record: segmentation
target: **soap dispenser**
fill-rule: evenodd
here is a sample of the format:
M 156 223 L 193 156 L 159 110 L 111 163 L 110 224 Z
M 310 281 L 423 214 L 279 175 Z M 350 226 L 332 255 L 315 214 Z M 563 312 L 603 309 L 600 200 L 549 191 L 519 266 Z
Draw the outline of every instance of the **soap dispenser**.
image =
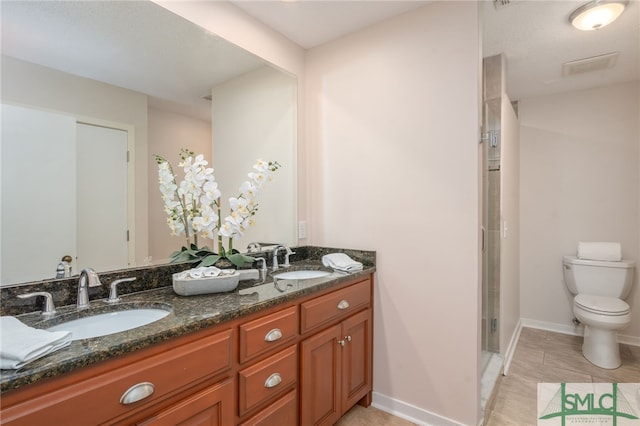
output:
M 61 261 L 58 265 L 56 271 L 56 278 L 64 278 L 71 277 L 72 271 L 71 263 L 73 258 L 69 255 L 66 255 L 62 257 Z

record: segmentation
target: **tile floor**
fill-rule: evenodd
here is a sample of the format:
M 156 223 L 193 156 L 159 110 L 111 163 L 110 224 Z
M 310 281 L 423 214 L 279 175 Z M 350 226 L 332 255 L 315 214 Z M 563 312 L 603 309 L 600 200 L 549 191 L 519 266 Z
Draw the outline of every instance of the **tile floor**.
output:
M 581 349 L 582 337 L 568 335 L 530 328 L 523 328 L 508 374 L 502 377 L 487 410 L 485 426 L 535 426 L 537 413 L 537 383 L 542 382 L 560 383 L 582 382 L 640 382 L 640 346 L 620 345 L 623 366 L 614 370 L 605 370 L 592 365 L 582 356 Z M 357 406 L 340 419 L 336 426 L 408 426 L 413 424 L 372 407 L 366 408 Z
M 620 348 L 623 365 L 615 370 L 602 369 L 593 365 L 583 357 L 581 351 L 582 337 L 523 327 L 508 374 L 502 377 L 493 400 L 493 407 L 488 409 L 487 426 L 537 425 L 537 383 L 542 382 L 559 383 L 564 382 L 571 383 L 599 382 L 603 383 L 618 382 L 640 382 L 640 347 L 620 344 Z
M 349 411 L 337 422 L 335 426 L 410 426 L 415 424 L 387 413 L 372 406 L 366 408 L 356 405 Z

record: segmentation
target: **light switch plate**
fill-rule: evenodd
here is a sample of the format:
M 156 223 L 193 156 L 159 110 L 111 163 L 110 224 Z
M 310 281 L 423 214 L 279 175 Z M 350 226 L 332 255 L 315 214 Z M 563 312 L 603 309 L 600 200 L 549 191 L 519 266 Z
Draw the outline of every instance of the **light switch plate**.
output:
M 298 224 L 298 239 L 306 239 L 307 237 L 306 221 L 299 221 Z

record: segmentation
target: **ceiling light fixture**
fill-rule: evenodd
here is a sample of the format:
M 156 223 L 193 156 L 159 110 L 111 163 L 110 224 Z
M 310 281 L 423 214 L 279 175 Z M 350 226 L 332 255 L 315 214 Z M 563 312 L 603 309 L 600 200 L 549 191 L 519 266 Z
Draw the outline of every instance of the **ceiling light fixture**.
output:
M 595 0 L 583 5 L 572 12 L 569 18 L 569 22 L 577 29 L 585 31 L 595 30 L 603 27 L 611 23 L 621 15 L 629 1 L 627 0 Z

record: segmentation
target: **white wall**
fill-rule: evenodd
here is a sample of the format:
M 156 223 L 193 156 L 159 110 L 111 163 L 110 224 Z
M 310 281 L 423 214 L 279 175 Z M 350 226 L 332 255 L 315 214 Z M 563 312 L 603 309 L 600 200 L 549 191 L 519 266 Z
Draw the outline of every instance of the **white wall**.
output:
M 298 204 L 297 215 L 300 220 L 304 220 L 307 216 L 308 197 L 304 189 L 308 184 L 308 177 L 305 171 L 306 150 L 304 114 L 305 104 L 304 92 L 305 64 L 304 49 L 274 30 L 247 14 L 243 10 L 228 2 L 218 1 L 199 1 L 151 0 L 178 15 L 206 29 L 212 33 L 252 53 L 295 77 L 297 81 L 297 103 L 298 107 L 297 128 L 298 144 L 297 148 L 298 180 Z M 300 241 L 301 245 L 306 242 Z
M 309 51 L 306 64 L 309 195 L 310 234 L 313 244 L 378 250 L 378 271 L 375 284 L 374 403 L 430 424 L 448 424 L 446 419 L 465 424 L 476 424 L 479 418 L 479 307 L 478 130 L 480 54 L 479 49 L 478 5 L 474 2 L 437 2 Z
M 240 185 L 248 179 L 247 175 L 258 158 L 268 161 L 277 161 L 282 167 L 272 175 L 273 180 L 265 185 L 256 199 L 259 206 L 258 213 L 253 218 L 256 224 L 246 230 L 245 235 L 234 240 L 234 248 L 244 251 L 250 242 L 282 243 L 292 246 L 297 245 L 296 190 L 297 163 L 296 152 L 296 122 L 297 118 L 296 101 L 296 80 L 289 75 L 266 65 L 258 70 L 239 76 L 213 88 L 212 114 L 213 132 L 213 161 L 216 179 L 222 192 L 223 217 L 229 214 L 228 198 L 238 196 Z M 226 237 L 224 243 L 228 247 Z
M 640 181 L 640 83 L 633 82 L 606 87 L 522 100 L 519 105 L 521 130 L 521 317 L 557 326 L 571 332 L 572 298 L 563 283 L 561 261 L 564 254 L 575 254 L 578 241 L 618 241 L 622 243 L 624 257 L 639 261 Z M 621 339 L 640 344 L 640 288 L 637 269 L 634 289 L 627 300 L 632 308 L 632 325 L 620 333 Z
M 136 260 L 140 261 L 146 257 L 148 252 L 147 213 L 148 204 L 147 197 L 148 186 L 147 177 L 147 99 L 146 95 L 96 81 L 79 77 L 12 58 L 2 56 L 2 101 L 67 114 L 82 119 L 99 119 L 103 123 L 109 122 L 127 125 L 133 127 L 135 140 L 135 196 Z
M 57 264 L 64 255 L 76 256 L 76 119 L 70 115 L 58 114 L 10 105 L 2 104 L 1 148 L 2 152 L 1 198 L 2 222 L 0 226 L 1 243 L 3 255 L 0 260 L 0 285 L 7 285 L 55 277 Z
M 197 154 L 203 154 L 209 162 L 212 158 L 212 150 L 211 143 L 212 139 L 211 122 L 200 120 L 173 112 L 164 111 L 156 108 L 149 108 L 148 116 L 149 130 L 149 154 L 148 159 L 149 177 L 149 219 L 148 223 L 149 235 L 149 254 L 152 258 L 152 263 L 166 263 L 171 253 L 180 249 L 186 243 L 185 236 L 171 236 L 169 227 L 166 222 L 167 217 L 164 210 L 158 183 L 158 169 L 153 155 L 161 155 L 171 163 L 177 176 L 178 181 L 184 178 L 184 172 L 177 166 L 180 161 L 179 153 L 181 148 L 189 148 Z M 207 245 L 211 248 L 215 246 L 210 240 L 206 241 L 199 239 L 199 246 Z

